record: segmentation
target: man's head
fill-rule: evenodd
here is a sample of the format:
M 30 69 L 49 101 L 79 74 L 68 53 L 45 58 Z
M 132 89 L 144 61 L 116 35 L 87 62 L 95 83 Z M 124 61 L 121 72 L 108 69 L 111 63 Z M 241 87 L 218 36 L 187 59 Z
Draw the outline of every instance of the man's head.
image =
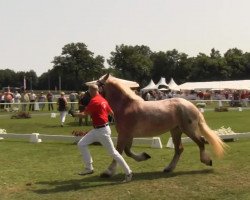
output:
M 97 95 L 98 93 L 99 95 L 99 90 L 97 85 L 96 84 L 92 84 L 90 85 L 89 86 L 89 92 L 91 97 L 93 97 Z

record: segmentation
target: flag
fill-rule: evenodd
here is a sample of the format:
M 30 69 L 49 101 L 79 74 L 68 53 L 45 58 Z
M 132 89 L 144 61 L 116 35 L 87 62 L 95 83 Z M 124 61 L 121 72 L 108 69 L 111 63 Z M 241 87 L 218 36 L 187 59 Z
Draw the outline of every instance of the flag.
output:
M 23 89 L 26 90 L 26 77 L 24 75 L 23 85 Z

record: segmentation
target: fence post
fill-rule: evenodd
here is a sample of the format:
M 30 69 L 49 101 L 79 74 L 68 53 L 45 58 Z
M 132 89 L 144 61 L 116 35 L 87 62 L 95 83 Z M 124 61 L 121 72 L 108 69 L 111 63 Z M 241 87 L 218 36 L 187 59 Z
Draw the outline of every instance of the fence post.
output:
M 162 145 L 160 137 L 153 137 L 152 141 L 151 148 L 162 148 Z
M 33 143 L 39 143 L 43 141 L 40 139 L 39 138 L 39 133 L 32 133 L 30 137 L 30 142 Z
M 169 148 L 175 148 L 173 142 L 172 137 L 170 137 L 168 141 L 166 146 Z

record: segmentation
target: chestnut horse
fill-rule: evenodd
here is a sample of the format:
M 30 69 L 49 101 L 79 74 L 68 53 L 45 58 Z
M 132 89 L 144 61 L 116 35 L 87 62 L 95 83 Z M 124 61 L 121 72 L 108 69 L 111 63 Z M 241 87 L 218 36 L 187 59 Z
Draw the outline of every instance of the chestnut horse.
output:
M 182 133 L 184 133 L 192 139 L 198 146 L 200 150 L 200 161 L 207 165 L 212 166 L 212 161 L 205 151 L 205 141 L 202 136 L 212 145 L 215 154 L 219 157 L 223 155 L 225 145 L 216 133 L 209 128 L 201 112 L 190 102 L 181 98 L 174 98 L 156 101 L 144 101 L 141 97 L 137 95 L 127 86 L 123 84 L 116 78 L 108 74 L 98 80 L 97 82 L 101 91 L 109 103 L 114 112 L 115 124 L 118 133 L 117 144 L 117 150 L 121 155 L 124 150 L 126 155 L 137 161 L 143 161 L 148 159 L 151 157 L 146 153 L 135 154 L 135 153 L 131 151 L 132 142 L 134 137 L 153 137 L 170 131 L 171 136 L 175 147 L 175 152 L 171 162 L 164 168 L 164 172 L 170 172 L 174 170 L 182 152 L 183 152 L 183 146 L 181 140 Z M 108 168 L 100 176 L 107 177 L 115 174 L 117 164 L 114 159 Z

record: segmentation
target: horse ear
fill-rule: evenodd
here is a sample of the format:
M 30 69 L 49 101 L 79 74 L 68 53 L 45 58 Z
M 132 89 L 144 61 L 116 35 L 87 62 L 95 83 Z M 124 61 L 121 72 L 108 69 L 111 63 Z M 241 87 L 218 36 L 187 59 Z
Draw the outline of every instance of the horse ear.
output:
M 103 80 L 106 82 L 107 79 L 109 78 L 110 74 L 108 73 L 104 76 Z

